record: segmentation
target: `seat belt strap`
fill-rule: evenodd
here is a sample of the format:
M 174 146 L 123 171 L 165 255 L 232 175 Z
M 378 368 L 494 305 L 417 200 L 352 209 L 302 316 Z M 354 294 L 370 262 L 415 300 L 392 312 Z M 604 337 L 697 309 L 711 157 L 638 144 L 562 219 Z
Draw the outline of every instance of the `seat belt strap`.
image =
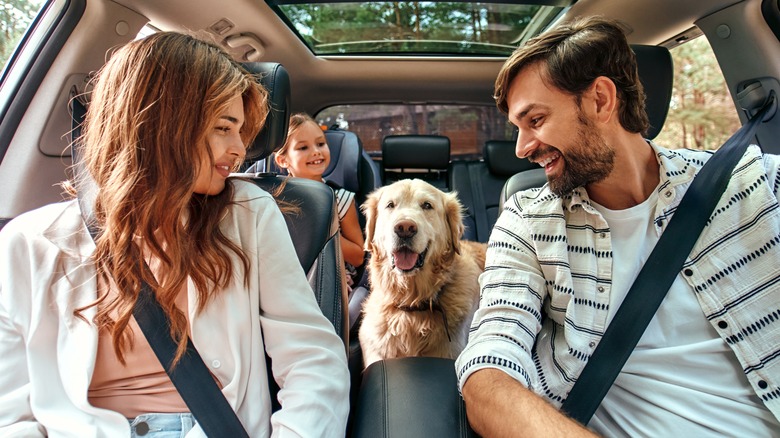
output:
M 227 436 L 232 437 L 249 437 L 232 407 L 229 404 L 192 342 L 188 338 L 186 351 L 174 368 L 172 364 L 178 346 L 171 336 L 168 319 L 148 284 L 144 282 L 133 310 L 133 314 L 149 344 L 179 393 L 200 426 L 209 437 Z
M 630 289 L 595 350 L 562 405 L 561 410 L 584 426 L 588 423 L 636 346 L 673 282 L 678 275 L 700 234 L 728 185 L 733 170 L 743 155 L 758 126 L 773 106 L 773 94 L 762 109 L 731 137 L 724 144 L 705 164 L 694 179 L 665 230 Z

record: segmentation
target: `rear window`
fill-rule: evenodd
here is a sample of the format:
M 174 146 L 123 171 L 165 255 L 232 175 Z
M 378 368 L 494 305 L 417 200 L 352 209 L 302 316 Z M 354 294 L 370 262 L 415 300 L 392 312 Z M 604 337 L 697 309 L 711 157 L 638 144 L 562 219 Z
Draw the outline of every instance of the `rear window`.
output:
M 337 128 L 352 131 L 360 138 L 366 151 L 372 156 L 381 157 L 382 139 L 388 135 L 416 134 L 421 135 L 440 135 L 448 137 L 451 143 L 451 156 L 453 160 L 474 159 L 481 157 L 484 143 L 488 140 L 512 140 L 515 128 L 508 122 L 507 117 L 493 105 L 415 104 L 362 104 L 360 105 L 340 105 L 327 108 L 316 114 L 315 119 L 322 125 L 329 128 Z

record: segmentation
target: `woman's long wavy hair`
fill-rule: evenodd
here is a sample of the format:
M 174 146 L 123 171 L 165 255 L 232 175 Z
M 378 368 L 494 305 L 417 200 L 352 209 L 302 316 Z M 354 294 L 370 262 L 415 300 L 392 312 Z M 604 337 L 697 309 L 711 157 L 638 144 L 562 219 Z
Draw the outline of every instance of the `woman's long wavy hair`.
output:
M 176 362 L 186 350 L 187 318 L 174 304 L 177 296 L 191 278 L 198 292 L 198 312 L 232 280 L 248 284 L 249 261 L 239 246 L 220 231 L 219 224 L 232 202 L 233 188 L 229 180 L 221 193 L 213 196 L 193 194 L 200 158 L 207 154 L 213 164 L 215 158 L 206 142 L 206 135 L 236 96 L 242 96 L 245 116 L 241 137 L 248 146 L 264 124 L 267 113 L 267 92 L 256 80 L 218 46 L 184 34 L 163 32 L 126 44 L 115 53 L 98 74 L 85 120 L 82 147 L 86 170 L 99 186 L 94 208 L 98 231 L 94 256 L 98 277 L 102 284 L 96 302 L 77 310 L 77 314 L 92 306 L 98 306 L 95 322 L 99 328 L 109 330 L 118 359 L 124 364 L 124 352 L 132 342 L 127 327 L 143 281 L 148 283 L 171 322 L 171 335 L 178 343 Z M 146 268 L 145 256 L 160 261 L 156 276 Z M 110 287 L 117 294 L 108 294 Z

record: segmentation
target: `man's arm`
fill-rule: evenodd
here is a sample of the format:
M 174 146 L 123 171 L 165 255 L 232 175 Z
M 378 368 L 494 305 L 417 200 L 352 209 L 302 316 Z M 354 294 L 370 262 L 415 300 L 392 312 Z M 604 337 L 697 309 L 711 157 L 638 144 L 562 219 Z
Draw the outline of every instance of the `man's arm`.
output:
M 596 437 L 594 433 L 585 428 L 575 421 L 567 417 L 554 407 L 508 375 L 497 369 L 488 368 L 477 371 L 468 378 L 463 387 L 462 394 L 466 404 L 468 420 L 474 430 L 482 436 L 492 438 L 526 436 L 533 437 L 537 436 Z

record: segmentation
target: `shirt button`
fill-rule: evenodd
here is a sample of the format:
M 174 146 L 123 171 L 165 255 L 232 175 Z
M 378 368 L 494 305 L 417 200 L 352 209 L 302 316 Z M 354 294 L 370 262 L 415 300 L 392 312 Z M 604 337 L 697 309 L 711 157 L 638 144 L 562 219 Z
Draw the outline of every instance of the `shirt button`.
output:
M 592 342 L 588 342 L 590 343 L 588 344 L 590 348 L 594 348 L 596 345 L 595 341 L 590 341 Z
M 606 237 L 606 233 L 602 232 L 603 233 L 600 233 L 599 237 L 603 239 L 604 238 Z
M 598 286 L 597 288 L 598 292 L 603 293 L 605 290 L 606 289 L 602 286 Z
M 221 364 L 221 362 L 220 361 L 215 359 L 215 360 L 212 361 L 212 364 L 213 368 L 220 368 Z
M 685 276 L 689 276 L 689 277 L 693 275 L 693 273 L 692 269 L 688 268 L 685 268 L 683 272 Z
M 723 321 L 719 321 L 718 323 L 718 327 L 722 328 L 720 329 L 724 329 L 728 328 L 728 326 L 727 322 Z
M 670 190 L 669 190 L 665 192 L 664 195 L 667 198 L 669 198 L 673 196 L 673 192 Z
M 758 382 L 758 386 L 762 389 L 766 389 L 768 386 L 767 382 L 763 380 L 761 380 Z

